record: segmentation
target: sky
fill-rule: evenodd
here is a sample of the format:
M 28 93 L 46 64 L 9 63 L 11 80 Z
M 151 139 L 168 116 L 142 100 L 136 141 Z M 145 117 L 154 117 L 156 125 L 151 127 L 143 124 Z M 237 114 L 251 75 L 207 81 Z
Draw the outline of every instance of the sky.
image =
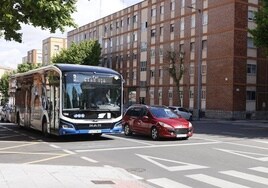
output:
M 22 40 L 22 44 L 14 41 L 7 41 L 0 37 L 0 66 L 10 68 L 16 69 L 18 64 L 22 63 L 22 58 L 26 56 L 28 51 L 35 49 L 42 49 L 42 40 L 43 40 L 49 37 L 67 37 L 67 32 L 75 28 L 66 28 L 66 32 L 62 33 L 58 30 L 55 34 L 51 33 L 47 30 L 42 30 L 29 25 L 22 25 L 22 31 L 21 31 L 23 35 Z M 72 16 L 78 26 L 81 26 L 113 13 L 140 2 L 144 0 L 77 0 L 77 11 Z

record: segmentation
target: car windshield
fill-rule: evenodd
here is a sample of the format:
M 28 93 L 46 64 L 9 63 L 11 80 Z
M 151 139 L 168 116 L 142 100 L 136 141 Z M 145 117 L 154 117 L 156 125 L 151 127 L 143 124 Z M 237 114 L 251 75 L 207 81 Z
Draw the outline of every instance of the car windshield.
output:
M 63 97 L 63 110 L 74 110 L 78 109 L 83 110 L 90 110 L 99 111 L 103 110 L 116 111 L 120 111 L 121 105 L 121 81 L 119 77 L 115 75 L 110 75 L 87 73 L 66 73 L 64 82 L 63 87 L 64 94 Z
M 179 116 L 172 111 L 172 110 L 168 108 L 156 107 L 151 107 L 150 110 L 153 115 L 154 116 L 158 118 L 179 118 Z

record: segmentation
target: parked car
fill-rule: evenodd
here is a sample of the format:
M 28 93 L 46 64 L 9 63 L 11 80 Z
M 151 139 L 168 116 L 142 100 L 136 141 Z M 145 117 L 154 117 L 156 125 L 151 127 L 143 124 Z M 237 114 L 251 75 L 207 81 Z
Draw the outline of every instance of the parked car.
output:
M 2 121 L 2 117 L 3 115 L 2 116 L 3 110 L 2 112 L 3 106 L 0 106 L 0 121 Z
M 5 104 L 2 108 L 0 112 L 0 120 L 6 122 L 14 122 L 15 120 L 15 111 L 14 106 L 12 106 L 9 104 Z
M 169 106 L 170 110 L 171 109 L 179 115 L 188 120 L 188 121 L 192 121 L 192 113 L 190 112 L 186 109 L 182 107 L 176 106 Z
M 127 110 L 123 118 L 123 122 L 124 134 L 127 136 L 132 135 L 132 133 L 136 133 L 141 134 L 150 135 L 153 140 L 157 140 L 162 137 L 173 138 L 178 138 L 187 139 L 193 135 L 193 127 L 191 123 L 178 115 L 173 111 L 167 107 L 163 106 L 159 106 L 137 105 L 131 105 Z

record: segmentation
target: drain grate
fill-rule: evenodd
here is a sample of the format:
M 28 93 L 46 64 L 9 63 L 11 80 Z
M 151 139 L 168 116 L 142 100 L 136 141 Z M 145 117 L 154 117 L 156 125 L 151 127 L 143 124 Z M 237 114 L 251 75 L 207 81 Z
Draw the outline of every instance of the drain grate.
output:
M 107 180 L 93 180 L 91 181 L 95 184 L 116 184 L 114 182 Z

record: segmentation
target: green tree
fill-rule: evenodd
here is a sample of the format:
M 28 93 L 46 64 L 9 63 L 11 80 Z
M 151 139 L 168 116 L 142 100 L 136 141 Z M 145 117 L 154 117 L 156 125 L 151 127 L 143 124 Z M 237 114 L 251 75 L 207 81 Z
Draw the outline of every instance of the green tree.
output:
M 77 10 L 75 4 L 78 0 L 49 0 L 51 1 L 43 0 L 1 0 L 0 5 L 0 37 L 3 37 L 7 40 L 14 40 L 18 42 L 22 42 L 22 33 L 20 33 L 21 28 L 21 24 L 33 25 L 35 27 L 39 26 L 43 29 L 49 29 L 52 34 L 58 29 L 63 32 L 66 26 L 76 26 L 73 19 L 72 20 L 71 14 Z
M 3 74 L 0 80 L 0 90 L 3 95 L 3 97 L 4 101 L 2 102 L 6 102 L 8 99 L 8 95 L 9 81 L 10 73 L 7 73 L 7 72 Z
M 264 47 L 268 53 L 268 31 L 267 33 L 268 27 L 268 0 L 261 0 L 261 6 L 258 12 L 255 13 L 254 22 L 255 22 L 257 26 L 253 29 L 248 31 L 252 34 L 254 40 L 254 44 L 259 47 Z
M 26 72 L 30 70 L 36 69 L 36 68 L 40 67 L 40 65 L 36 65 L 31 63 L 21 63 L 23 64 L 19 64 L 17 68 L 17 72 L 20 73 Z
M 96 66 L 99 64 L 101 52 L 101 48 L 99 43 L 100 42 L 91 40 L 89 41 L 84 41 L 78 44 L 72 43 L 71 45 L 68 49 L 64 49 L 52 59 L 52 63 L 63 63 L 74 64 L 91 65 Z
M 175 83 L 176 87 L 176 89 L 178 96 L 178 106 L 181 106 L 181 99 L 180 82 L 182 78 L 185 71 L 184 66 L 184 53 L 179 51 L 172 50 L 168 50 L 170 51 L 167 51 L 165 56 L 167 60 L 168 62 L 169 60 L 169 67 L 167 68 L 170 75 L 173 79 Z

